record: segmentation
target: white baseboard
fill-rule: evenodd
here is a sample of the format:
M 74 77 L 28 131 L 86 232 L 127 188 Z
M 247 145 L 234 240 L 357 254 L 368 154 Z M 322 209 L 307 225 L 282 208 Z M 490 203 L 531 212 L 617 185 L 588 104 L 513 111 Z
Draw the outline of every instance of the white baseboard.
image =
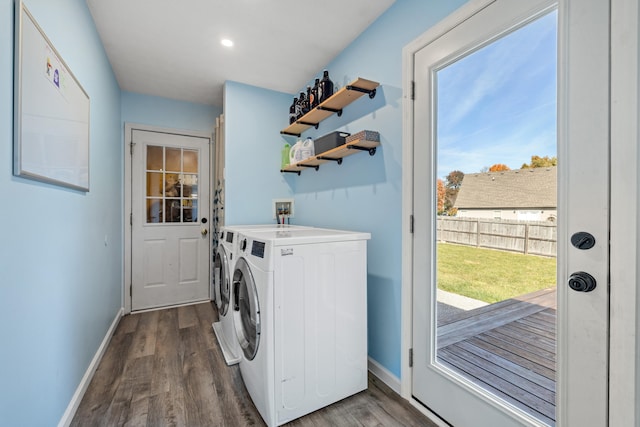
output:
M 382 381 L 394 391 L 400 395 L 401 385 L 400 379 L 394 375 L 382 365 L 370 357 L 368 359 L 368 370 L 374 375 Z
M 97 351 L 79 384 L 66 410 L 58 424 L 58 427 L 68 427 L 71 423 L 76 412 L 96 370 L 103 356 L 119 322 L 124 313 L 124 309 L 122 307 L 117 313 L 100 346 Z

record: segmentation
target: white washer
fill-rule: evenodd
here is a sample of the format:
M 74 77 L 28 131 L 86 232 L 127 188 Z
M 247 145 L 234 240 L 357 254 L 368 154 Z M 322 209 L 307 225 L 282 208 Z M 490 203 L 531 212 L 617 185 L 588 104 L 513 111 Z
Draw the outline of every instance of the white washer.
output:
M 310 227 L 285 224 L 261 224 L 259 225 L 248 225 L 226 226 L 221 227 L 220 242 L 214 258 L 214 268 L 213 295 L 218 309 L 219 321 L 212 324 L 213 328 L 227 365 L 239 363 L 240 357 L 231 311 L 234 304 L 233 297 L 231 293 L 231 278 L 236 263 L 237 238 L 239 231 L 262 230 L 305 229 Z
M 366 233 L 321 229 L 293 230 L 242 232 L 239 241 L 239 252 L 232 281 L 236 302 L 233 313 L 236 332 L 241 349 L 240 371 L 246 387 L 262 417 L 269 427 L 280 425 L 333 403 L 367 388 L 367 299 L 366 242 L 371 236 Z

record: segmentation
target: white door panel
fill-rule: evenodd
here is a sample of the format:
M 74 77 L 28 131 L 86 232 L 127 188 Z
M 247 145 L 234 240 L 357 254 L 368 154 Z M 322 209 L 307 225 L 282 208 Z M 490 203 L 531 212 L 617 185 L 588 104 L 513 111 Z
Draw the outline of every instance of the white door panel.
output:
M 134 145 L 132 160 L 132 311 L 209 299 L 209 255 L 210 251 L 209 224 L 209 139 L 151 131 L 133 130 L 131 139 Z
M 609 2 L 601 0 L 565 0 L 559 5 L 558 90 L 558 281 L 556 420 L 560 426 L 607 425 L 608 313 L 609 130 L 608 111 Z M 553 421 L 542 421 L 504 404 L 498 394 L 487 393 L 463 376 L 455 374 L 436 360 L 436 213 L 437 143 L 436 139 L 437 101 L 435 90 L 437 71 L 471 52 L 530 22 L 554 8 L 554 1 L 513 1 L 497 0 L 460 24 L 424 44 L 422 49 L 416 49 L 413 56 L 413 79 L 415 83 L 412 124 L 413 176 L 411 202 L 415 219 L 412 237 L 412 334 L 413 364 L 411 384 L 413 397 L 456 427 L 486 426 L 542 425 Z M 580 271 L 589 272 L 598 282 L 596 289 L 587 293 L 570 290 L 567 285 L 569 275 Z M 579 250 L 570 245 L 571 235 L 578 231 L 587 231 L 594 235 L 597 243 L 591 250 Z

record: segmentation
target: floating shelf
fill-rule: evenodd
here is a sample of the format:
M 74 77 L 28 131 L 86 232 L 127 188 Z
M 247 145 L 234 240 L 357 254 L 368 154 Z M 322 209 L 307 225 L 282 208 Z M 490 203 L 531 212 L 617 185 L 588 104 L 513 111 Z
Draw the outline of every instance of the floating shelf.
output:
M 331 161 L 341 164 L 343 158 L 357 153 L 363 151 L 368 151 L 371 156 L 375 155 L 376 151 L 376 147 L 380 145 L 380 141 L 358 140 L 353 141 L 304 160 L 300 162 L 290 165 L 280 171 L 282 172 L 295 173 L 300 175 L 302 170 L 310 168 L 317 170 L 321 164 Z
M 372 100 L 376 94 L 376 89 L 380 83 L 362 78 L 358 78 L 335 93 L 330 97 L 315 108 L 307 113 L 295 122 L 281 131 L 281 134 L 296 136 L 300 137 L 302 133 L 311 127 L 318 128 L 319 123 L 334 114 L 341 116 L 343 108 L 367 93 Z

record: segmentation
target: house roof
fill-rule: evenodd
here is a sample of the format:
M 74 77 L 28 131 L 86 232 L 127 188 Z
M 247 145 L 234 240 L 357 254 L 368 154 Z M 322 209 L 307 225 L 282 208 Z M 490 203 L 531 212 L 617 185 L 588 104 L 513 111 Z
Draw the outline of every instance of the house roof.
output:
M 536 168 L 472 174 L 465 174 L 454 206 L 459 209 L 488 209 L 523 208 L 557 208 L 557 167 L 547 167 L 543 168 Z

